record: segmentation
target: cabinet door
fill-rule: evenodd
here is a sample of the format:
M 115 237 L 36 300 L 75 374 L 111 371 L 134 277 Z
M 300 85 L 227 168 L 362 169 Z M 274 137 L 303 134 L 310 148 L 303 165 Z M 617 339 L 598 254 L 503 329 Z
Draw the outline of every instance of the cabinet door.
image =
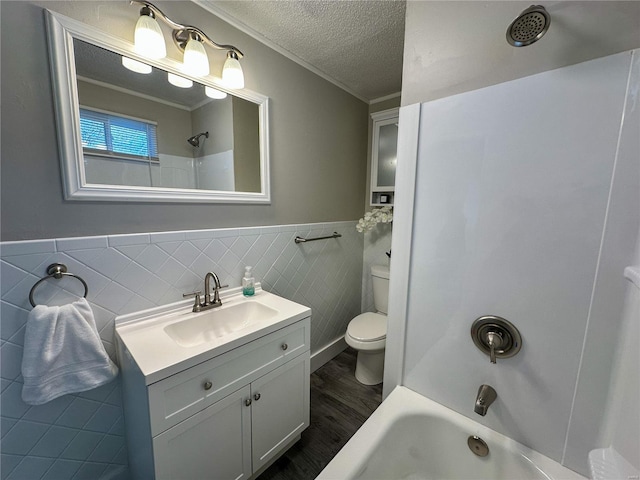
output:
M 251 388 L 247 385 L 154 438 L 153 445 L 157 480 L 169 479 L 174 480 L 233 480 L 246 479 L 251 476 L 251 408 L 244 403 L 250 398 Z
M 294 359 L 255 381 L 251 384 L 252 404 L 252 446 L 253 470 L 256 471 L 279 453 L 283 447 L 304 430 L 309 424 L 310 362 L 308 352 Z
M 373 123 L 372 128 L 371 177 L 371 205 L 377 206 L 382 205 L 392 205 L 395 188 L 395 181 L 397 158 L 397 148 L 399 109 L 395 108 L 372 114 Z

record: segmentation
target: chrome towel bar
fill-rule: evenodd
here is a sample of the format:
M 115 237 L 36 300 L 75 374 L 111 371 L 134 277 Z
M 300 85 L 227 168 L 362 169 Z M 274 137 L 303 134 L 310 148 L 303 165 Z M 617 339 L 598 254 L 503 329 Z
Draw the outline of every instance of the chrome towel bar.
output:
M 88 292 L 88 285 L 81 277 L 71 273 L 68 273 L 66 265 L 58 263 L 54 263 L 47 267 L 47 273 L 48 275 L 42 278 L 34 284 L 30 291 L 29 296 L 29 301 L 34 308 L 36 305 L 34 301 L 33 296 L 35 290 L 39 284 L 46 280 L 50 278 L 54 278 L 59 279 L 64 276 L 68 276 L 76 278 L 83 284 L 85 291 L 84 296 L 86 299 Z
M 296 236 L 294 240 L 296 244 L 301 243 L 309 242 L 313 241 L 326 239 L 337 238 L 342 237 L 342 235 L 337 233 L 338 232 L 335 232 L 331 235 L 321 237 L 311 238 L 306 239 L 299 236 Z

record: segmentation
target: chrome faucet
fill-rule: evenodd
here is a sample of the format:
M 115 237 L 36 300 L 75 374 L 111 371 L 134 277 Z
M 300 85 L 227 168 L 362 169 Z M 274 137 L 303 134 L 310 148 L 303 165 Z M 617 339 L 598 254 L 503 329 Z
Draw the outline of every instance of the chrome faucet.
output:
M 482 416 L 485 416 L 490 405 L 496 400 L 497 396 L 495 389 L 488 385 L 484 384 L 479 387 L 474 408 L 474 412 Z
M 208 272 L 205 277 L 205 291 L 204 302 L 201 302 L 201 291 L 183 294 L 183 297 L 188 297 L 195 296 L 195 302 L 192 311 L 197 312 L 221 306 L 222 304 L 219 294 L 219 290 L 222 288 L 228 287 L 228 285 L 220 285 L 219 277 L 213 272 Z M 212 278 L 214 282 L 213 299 L 211 297 L 211 290 L 210 281 Z

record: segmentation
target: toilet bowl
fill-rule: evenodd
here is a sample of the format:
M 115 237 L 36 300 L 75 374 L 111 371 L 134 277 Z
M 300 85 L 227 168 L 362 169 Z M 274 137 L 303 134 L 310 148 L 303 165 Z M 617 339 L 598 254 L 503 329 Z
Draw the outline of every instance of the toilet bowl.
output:
M 375 385 L 381 383 L 383 379 L 385 346 L 386 344 L 388 292 L 389 276 L 389 267 L 374 265 L 371 269 L 373 288 L 374 306 L 378 312 L 367 312 L 359 315 L 350 321 L 345 336 L 345 340 L 347 344 L 358 351 L 355 376 L 358 381 L 366 385 Z

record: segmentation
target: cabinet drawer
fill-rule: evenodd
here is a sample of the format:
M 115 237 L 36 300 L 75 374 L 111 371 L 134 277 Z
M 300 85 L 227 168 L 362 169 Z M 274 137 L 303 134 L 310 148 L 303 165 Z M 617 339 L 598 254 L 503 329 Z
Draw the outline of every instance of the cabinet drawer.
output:
M 259 377 L 268 371 L 275 368 L 309 348 L 310 328 L 310 318 L 301 321 L 277 331 L 153 384 L 149 386 L 149 397 L 151 432 L 153 436 L 157 435 Z

